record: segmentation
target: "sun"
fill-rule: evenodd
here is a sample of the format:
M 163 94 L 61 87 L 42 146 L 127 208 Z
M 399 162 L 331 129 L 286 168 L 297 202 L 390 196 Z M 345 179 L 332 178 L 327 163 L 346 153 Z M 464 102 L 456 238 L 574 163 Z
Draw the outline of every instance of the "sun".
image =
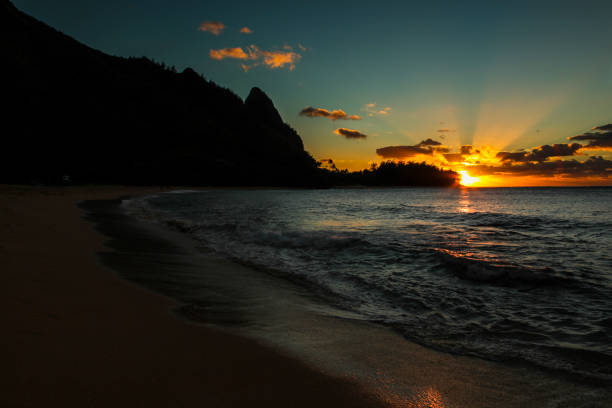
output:
M 462 170 L 458 172 L 461 176 L 460 184 L 464 186 L 470 186 L 480 181 L 480 177 L 474 177 L 470 176 L 466 170 Z

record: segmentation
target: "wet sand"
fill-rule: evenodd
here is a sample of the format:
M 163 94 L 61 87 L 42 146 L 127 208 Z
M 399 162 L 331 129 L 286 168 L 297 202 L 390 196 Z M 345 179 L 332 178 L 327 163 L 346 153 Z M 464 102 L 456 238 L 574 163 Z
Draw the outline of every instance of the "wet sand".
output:
M 182 321 L 170 312 L 177 305 L 171 300 L 125 281 L 99 263 L 95 253 L 108 250 L 103 246 L 105 239 L 83 218 L 83 211 L 76 206 L 79 201 L 158 192 L 155 188 L 79 187 L 56 188 L 0 186 L 0 268 L 3 280 L 1 318 L 0 357 L 3 367 L 1 380 L 0 407 L 123 407 L 187 407 L 198 406 L 219 407 L 242 406 L 281 407 L 313 407 L 318 406 L 377 407 L 383 404 L 354 383 L 324 374 L 298 360 L 249 339 Z

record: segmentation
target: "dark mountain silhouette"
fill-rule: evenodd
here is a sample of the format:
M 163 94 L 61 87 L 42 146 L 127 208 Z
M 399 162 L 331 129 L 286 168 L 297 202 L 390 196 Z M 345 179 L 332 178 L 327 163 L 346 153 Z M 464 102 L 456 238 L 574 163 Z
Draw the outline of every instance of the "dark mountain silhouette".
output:
M 5 64 L 2 87 L 5 100 L 9 101 L 9 108 L 5 115 L 1 182 L 54 182 L 69 174 L 75 182 L 194 184 L 229 185 L 300 185 L 311 184 L 317 171 L 316 163 L 304 149 L 299 135 L 282 121 L 271 100 L 259 88 L 253 88 L 245 103 L 232 92 L 206 80 L 189 68 L 180 73 L 144 58 L 123 58 L 110 56 L 86 46 L 19 11 L 9 1 L 1 0 L 0 20 L 5 32 L 1 41 Z
M 18 10 L 7 0 L 0 0 L 0 20 L 4 33 L 0 38 L 5 69 L 2 78 L 3 97 L 9 103 L 3 115 L 2 159 L 0 163 L 0 183 L 59 183 L 66 174 L 76 183 L 208 185 L 258 185 L 319 186 L 345 183 L 346 179 L 341 173 L 321 170 L 315 160 L 304 149 L 300 136 L 283 121 L 270 98 L 258 88 L 253 88 L 244 102 L 234 93 L 207 80 L 188 67 L 180 74 L 174 69 L 145 58 L 126 58 L 111 56 L 84 45 Z

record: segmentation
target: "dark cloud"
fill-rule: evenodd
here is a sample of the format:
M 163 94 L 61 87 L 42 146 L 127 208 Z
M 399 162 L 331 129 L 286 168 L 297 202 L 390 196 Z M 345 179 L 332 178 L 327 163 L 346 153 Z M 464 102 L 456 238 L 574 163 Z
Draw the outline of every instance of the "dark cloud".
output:
M 428 138 L 413 146 L 391 146 L 380 148 L 376 150 L 376 154 L 384 158 L 389 158 L 402 159 L 419 155 L 432 155 L 435 153 L 448 153 L 449 149 L 441 145 L 441 143 Z
M 591 132 L 588 132 L 568 138 L 570 140 L 574 140 L 586 141 L 590 142 L 582 147 L 585 149 L 595 149 L 608 150 L 612 149 L 612 124 L 607 124 L 605 125 L 597 126 L 593 128 Z
M 524 161 L 524 157 L 525 157 L 527 153 L 523 152 L 507 152 L 501 151 L 496 154 L 496 157 L 502 160 L 503 161 L 510 161 L 519 162 Z
M 376 150 L 376 154 L 384 158 L 395 158 L 399 159 L 411 157 L 421 154 L 427 155 L 431 155 L 433 151 L 431 148 L 425 148 L 418 146 L 391 146 L 380 148 Z
M 612 131 L 612 124 L 607 124 L 605 125 L 597 126 L 591 129 L 591 130 L 608 131 Z
M 420 146 L 438 146 L 442 144 L 443 143 L 430 139 L 432 138 L 428 138 L 428 139 L 422 141 L 417 145 Z
M 471 154 L 473 150 L 473 146 L 469 145 L 462 145 L 460 149 L 461 154 L 467 155 Z
M 495 174 L 499 175 L 522 176 L 547 176 L 584 177 L 608 177 L 612 176 L 612 161 L 605 159 L 600 156 L 592 156 L 584 162 L 580 162 L 576 160 L 561 160 L 538 162 L 529 162 L 516 163 L 504 162 L 501 166 L 480 165 L 470 166 L 470 174 L 475 175 Z
M 543 162 L 552 157 L 573 156 L 583 146 L 577 143 L 570 144 L 564 144 L 542 145 L 531 150 L 531 152 L 506 152 L 502 151 L 497 153 L 496 156 L 505 162 L 530 162 L 534 161 L 539 162 Z
M 546 160 L 550 157 L 572 156 L 583 146 L 577 143 L 571 144 L 563 144 L 543 145 L 533 149 L 526 157 L 526 161 L 535 161 L 542 162 Z
M 464 157 L 463 154 L 459 153 L 448 153 L 443 155 L 448 163 L 459 163 L 464 161 Z
M 332 120 L 336 120 L 340 119 L 345 120 L 359 120 L 362 118 L 357 115 L 347 115 L 343 110 L 339 109 L 331 111 L 323 108 L 315 108 L 310 106 L 303 109 L 300 113 L 301 116 L 314 117 L 323 117 L 328 118 Z
M 365 138 L 368 136 L 356 130 L 343 128 L 338 128 L 333 132 L 339 135 L 343 136 L 348 139 L 356 139 Z

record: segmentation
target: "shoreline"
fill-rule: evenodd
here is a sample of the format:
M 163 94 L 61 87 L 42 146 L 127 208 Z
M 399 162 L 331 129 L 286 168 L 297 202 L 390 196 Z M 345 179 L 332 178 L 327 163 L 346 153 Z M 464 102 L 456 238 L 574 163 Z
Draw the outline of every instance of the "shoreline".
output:
M 175 310 L 180 317 L 219 327 L 226 331 L 248 337 L 307 363 L 334 376 L 352 379 L 393 406 L 424 407 L 435 403 L 442 407 L 540 407 L 555 401 L 564 402 L 569 406 L 597 406 L 587 394 L 599 388 L 590 384 L 578 384 L 570 378 L 528 365 L 487 361 L 473 357 L 448 354 L 413 343 L 391 329 L 346 315 L 342 318 L 330 317 L 320 298 L 298 282 L 261 271 L 202 251 L 197 241 L 186 234 L 121 213 L 114 215 L 126 220 L 119 223 L 118 229 L 101 219 L 105 235 L 114 237 L 111 246 L 116 252 L 103 255 L 102 261 L 132 281 L 178 300 L 181 307 Z M 163 256 L 150 255 L 150 246 L 165 248 Z M 147 242 L 145 253 L 136 242 Z M 150 271 L 145 278 L 138 271 L 143 269 Z M 107 203 L 102 205 L 102 213 L 110 209 Z M 203 305 L 201 290 L 207 291 Z M 129 241 L 120 237 L 128 235 Z
M 364 392 L 357 384 L 320 373 L 305 364 L 249 339 L 179 320 L 169 312 L 175 304 L 172 300 L 125 281 L 99 263 L 95 253 L 109 251 L 104 245 L 106 238 L 94 230 L 76 204 L 83 200 L 110 199 L 125 195 L 141 195 L 164 191 L 157 188 L 103 187 L 36 187 L 0 186 L 0 227 L 0 261 L 5 278 L 2 314 L 4 329 L 0 349 L 7 368 L 2 377 L 4 390 L 0 398 L 3 407 L 78 406 L 165 406 L 279 406 L 337 406 L 376 407 L 385 405 Z

